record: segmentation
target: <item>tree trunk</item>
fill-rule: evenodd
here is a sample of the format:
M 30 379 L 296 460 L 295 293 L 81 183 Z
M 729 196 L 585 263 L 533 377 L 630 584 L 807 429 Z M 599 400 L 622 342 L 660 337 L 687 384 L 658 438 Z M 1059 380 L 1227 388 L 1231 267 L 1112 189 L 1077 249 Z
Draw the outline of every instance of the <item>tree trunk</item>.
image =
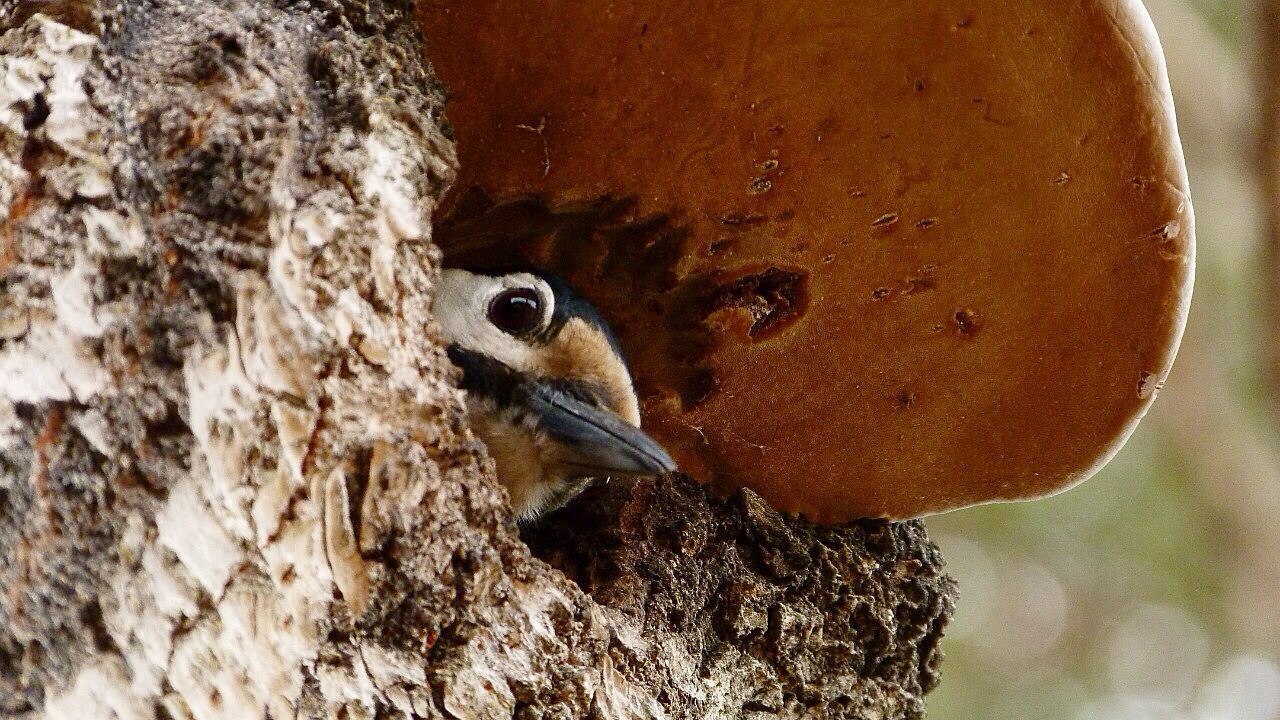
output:
M 521 539 L 510 519 L 483 448 L 472 436 L 429 308 L 440 255 L 431 242 L 431 212 L 453 176 L 454 151 L 442 118 L 443 94 L 426 63 L 410 0 L 160 0 L 93 4 L 92 0 L 0 1 L 0 352 L 0 716 L 28 718 L 558 718 L 921 717 L 923 694 L 937 682 L 938 644 L 955 591 L 920 523 L 867 523 L 829 530 L 779 516 L 749 493 L 721 501 L 681 478 L 607 485 Z

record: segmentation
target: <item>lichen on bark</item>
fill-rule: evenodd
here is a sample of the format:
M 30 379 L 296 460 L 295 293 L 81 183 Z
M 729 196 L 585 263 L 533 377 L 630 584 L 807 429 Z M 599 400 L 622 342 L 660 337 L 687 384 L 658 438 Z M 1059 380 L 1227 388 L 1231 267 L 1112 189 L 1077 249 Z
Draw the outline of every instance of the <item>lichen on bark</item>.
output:
M 496 717 L 918 717 L 935 678 L 938 641 L 954 592 L 919 524 L 818 529 L 777 515 L 748 495 L 723 502 L 678 478 L 606 488 L 532 532 L 535 558 L 512 524 L 483 448 L 472 436 L 429 308 L 440 255 L 431 242 L 431 213 L 453 176 L 454 153 L 442 116 L 443 94 L 429 69 L 408 0 L 282 2 L 159 0 L 150 3 L 24 2 L 0 7 L 0 585 L 0 715 L 27 718 Z

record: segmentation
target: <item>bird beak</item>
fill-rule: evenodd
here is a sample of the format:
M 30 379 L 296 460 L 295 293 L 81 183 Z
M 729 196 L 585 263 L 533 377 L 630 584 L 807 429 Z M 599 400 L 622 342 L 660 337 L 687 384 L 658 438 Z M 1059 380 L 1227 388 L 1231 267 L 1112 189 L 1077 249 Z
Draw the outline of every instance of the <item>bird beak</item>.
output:
M 557 460 L 582 472 L 582 477 L 625 476 L 639 476 L 663 474 L 677 469 L 676 463 L 663 448 L 640 429 L 631 425 L 614 413 L 583 401 L 552 385 L 534 381 L 527 386 L 526 402 L 538 419 L 539 428 L 558 442 L 560 452 Z

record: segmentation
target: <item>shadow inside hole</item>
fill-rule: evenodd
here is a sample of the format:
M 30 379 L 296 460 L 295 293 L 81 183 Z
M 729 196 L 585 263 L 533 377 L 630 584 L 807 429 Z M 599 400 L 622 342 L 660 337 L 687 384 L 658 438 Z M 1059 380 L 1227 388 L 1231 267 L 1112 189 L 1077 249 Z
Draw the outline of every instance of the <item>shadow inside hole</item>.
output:
M 609 585 L 618 579 L 622 565 L 619 561 L 625 550 L 620 523 L 626 506 L 631 501 L 634 480 L 596 481 L 580 495 L 562 507 L 531 522 L 519 525 L 520 536 L 533 555 L 559 570 L 587 594 L 602 585 Z
M 689 259 L 695 255 L 714 259 L 734 243 L 735 233 L 753 232 L 763 217 L 729 215 L 719 221 L 727 234 L 704 249 L 697 246 L 686 225 L 665 214 L 640 215 L 634 198 L 601 197 L 587 201 L 553 206 L 535 195 L 495 201 L 477 186 L 457 193 L 436 228 L 436 242 L 444 253 L 446 266 L 478 269 L 530 265 L 560 275 L 607 318 L 619 336 L 641 399 L 675 396 L 683 412 L 695 408 L 716 391 L 716 381 L 704 361 L 714 348 L 727 342 L 748 344 L 767 340 L 794 324 L 809 306 L 808 271 L 757 263 L 688 273 Z M 741 314 L 746 331 L 740 337 L 712 316 Z
M 710 278 L 677 278 L 675 268 L 686 252 L 687 230 L 664 215 L 637 215 L 635 199 L 604 197 L 573 204 L 552 206 L 539 197 L 525 196 L 496 202 L 476 187 L 460 192 L 435 229 L 435 240 L 444 253 L 446 266 L 475 269 L 532 266 L 560 275 L 607 318 L 619 336 L 641 397 L 674 388 L 688 407 L 708 394 L 711 384 L 701 364 L 712 340 L 703 324 L 717 287 Z

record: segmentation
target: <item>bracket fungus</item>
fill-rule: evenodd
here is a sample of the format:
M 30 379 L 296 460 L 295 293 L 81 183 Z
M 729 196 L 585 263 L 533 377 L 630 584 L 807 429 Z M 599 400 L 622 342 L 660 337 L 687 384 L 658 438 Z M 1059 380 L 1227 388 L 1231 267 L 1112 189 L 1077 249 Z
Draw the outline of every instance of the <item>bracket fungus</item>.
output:
M 1137 0 L 974 2 L 722 2 L 687 5 L 650 0 L 586 3 L 569 0 L 441 0 L 421 10 L 431 59 L 453 97 L 446 113 L 455 130 L 462 166 L 437 233 L 446 256 L 463 263 L 531 262 L 564 275 L 612 320 L 632 361 L 647 425 L 690 475 L 725 491 L 748 486 L 779 508 L 828 523 L 863 517 L 906 518 L 984 502 L 1041 497 L 1083 481 L 1109 459 L 1131 433 L 1169 371 L 1189 308 L 1194 261 L 1193 217 L 1163 58 L 1150 19 Z

